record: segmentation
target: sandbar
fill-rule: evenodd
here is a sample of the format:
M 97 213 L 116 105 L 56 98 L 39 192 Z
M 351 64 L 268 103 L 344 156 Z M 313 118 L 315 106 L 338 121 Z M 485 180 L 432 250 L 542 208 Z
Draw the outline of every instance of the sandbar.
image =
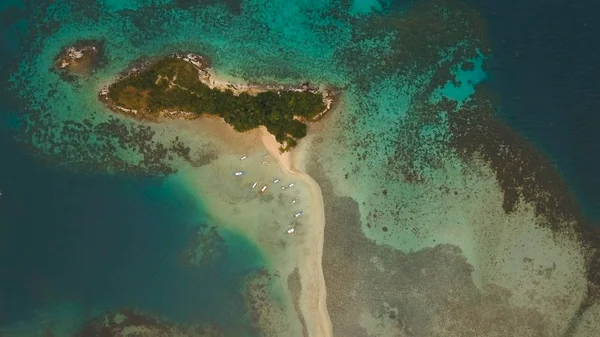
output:
M 300 293 L 297 302 L 306 334 L 312 337 L 332 337 L 332 327 L 326 304 L 326 292 L 322 264 L 325 219 L 323 199 L 320 187 L 309 175 L 302 171 L 310 144 L 318 127 L 309 124 L 307 134 L 293 150 L 282 152 L 282 144 L 263 126 L 244 132 L 238 132 L 221 117 L 205 114 L 189 119 L 179 111 L 174 113 L 161 113 L 156 121 L 161 124 L 167 134 L 177 133 L 185 143 L 193 144 L 196 149 L 193 153 L 209 149 L 215 154 L 209 165 L 181 169 L 179 174 L 185 181 L 185 186 L 201 199 L 201 203 L 216 222 L 239 232 L 259 246 L 271 262 L 270 270 L 284 279 L 297 269 L 300 280 Z M 201 81 L 212 89 L 231 90 L 237 94 L 244 92 L 252 94 L 268 90 L 314 91 L 322 93 L 326 109 L 311 121 L 319 120 L 332 108 L 333 100 L 330 89 L 310 89 L 306 83 L 300 87 L 255 85 L 230 79 L 225 80 L 212 71 L 202 57 L 191 54 L 176 56 L 190 63 L 199 71 Z M 286 330 L 280 330 L 274 334 L 297 332 L 293 322 Z M 296 232 L 291 235 L 285 234 L 285 227 L 298 226 Z M 302 210 L 306 211 L 298 223 L 292 214 Z M 263 194 L 255 187 L 258 182 L 269 189 Z M 104 88 L 99 95 L 101 99 L 108 94 Z M 243 176 L 233 177 L 232 172 L 242 172 Z M 299 199 L 297 203 L 290 205 L 291 198 Z M 113 111 L 128 112 L 113 106 Z M 281 178 L 286 184 L 279 183 L 275 177 Z M 269 157 L 274 160 L 270 165 Z
M 265 128 L 261 126 L 262 142 L 267 150 L 278 162 L 281 168 L 287 173 L 303 181 L 310 187 L 311 197 L 311 212 L 312 238 L 306 241 L 307 258 L 303 261 L 298 261 L 302 285 L 301 306 L 310 336 L 328 337 L 332 336 L 332 327 L 326 305 L 326 290 L 322 267 L 322 258 L 325 220 L 323 199 L 319 185 L 307 174 L 296 169 L 294 165 L 305 158 L 304 154 L 305 148 L 290 152 L 281 153 L 279 149 L 280 145 L 272 135 Z
M 332 328 L 326 304 L 326 291 L 322 265 L 325 220 L 323 200 L 320 187 L 303 169 L 314 137 L 320 126 L 311 124 L 306 135 L 293 150 L 280 153 L 281 144 L 264 127 L 241 133 L 236 131 L 219 116 L 203 116 L 195 120 L 180 120 L 166 119 L 161 122 L 169 129 L 175 130 L 189 143 L 211 143 L 218 151 L 218 157 L 209 165 L 196 168 L 182 169 L 178 175 L 186 189 L 200 197 L 202 205 L 216 222 L 247 237 L 268 257 L 270 271 L 280 275 L 282 281 L 297 268 L 300 280 L 300 292 L 298 304 L 309 337 L 332 337 Z M 285 229 L 294 211 L 305 210 L 296 232 L 292 235 L 285 234 Z M 265 196 L 258 196 L 258 189 L 250 188 L 254 181 L 270 185 Z M 280 177 L 283 183 L 296 182 L 294 187 L 283 190 L 273 183 L 273 177 Z M 245 176 L 240 178 L 232 177 L 232 172 L 241 169 L 247 172 Z M 297 207 L 288 204 L 292 197 L 298 197 Z M 279 331 L 290 336 L 297 336 L 289 331 Z M 247 160 L 240 160 L 241 155 L 247 155 Z M 278 204 L 282 197 L 285 206 Z M 267 160 L 269 164 L 260 164 Z

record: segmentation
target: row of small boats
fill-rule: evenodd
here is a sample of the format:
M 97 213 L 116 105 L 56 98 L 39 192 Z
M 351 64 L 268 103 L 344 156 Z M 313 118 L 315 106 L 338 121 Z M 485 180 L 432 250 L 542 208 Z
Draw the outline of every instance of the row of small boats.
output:
M 292 182 L 287 185 L 281 186 L 281 189 L 284 190 L 288 188 L 291 188 L 295 186 L 295 182 Z M 239 177 L 240 177 L 246 174 L 246 172 L 244 171 L 237 171 L 233 173 L 234 176 Z M 259 193 L 263 193 L 267 190 L 268 186 L 265 184 L 261 188 Z M 255 181 L 251 186 L 252 189 L 256 188 L 259 182 L 260 181 Z M 280 182 L 280 178 L 275 178 L 273 181 L 274 185 Z
M 243 177 L 247 172 L 240 170 L 234 172 L 232 176 L 238 177 Z M 292 226 L 286 230 L 286 234 L 292 235 L 296 231 L 296 227 Z M 281 189 L 284 190 L 288 188 L 291 188 L 295 186 L 295 181 L 288 184 L 281 186 Z M 268 185 L 265 184 L 260 188 L 259 193 L 262 194 L 267 191 Z M 297 219 L 303 215 L 303 211 L 302 210 L 295 212 L 293 216 Z M 254 189 L 258 186 L 259 182 L 260 181 L 256 181 L 252 183 L 251 188 Z M 273 180 L 273 184 L 278 184 L 280 181 L 279 177 Z M 240 157 L 241 162 L 247 159 L 246 154 Z M 295 204 L 297 201 L 297 197 L 291 200 L 291 204 Z M 269 162 L 263 159 L 263 164 L 264 164 Z

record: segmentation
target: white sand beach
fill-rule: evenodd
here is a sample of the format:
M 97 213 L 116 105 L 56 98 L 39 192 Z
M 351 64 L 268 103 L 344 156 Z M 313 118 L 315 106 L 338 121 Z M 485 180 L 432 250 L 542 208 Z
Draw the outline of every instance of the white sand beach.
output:
M 279 277 L 284 289 L 289 276 L 297 270 L 300 280 L 300 293 L 295 307 L 300 308 L 301 321 L 297 317 L 291 298 L 298 295 L 287 292 L 286 309 L 279 310 L 277 318 L 268 317 L 264 320 L 283 322 L 279 328 L 265 335 L 272 336 L 302 336 L 301 320 L 310 337 L 332 337 L 332 329 L 326 305 L 326 293 L 321 263 L 325 220 L 323 203 L 320 187 L 311 177 L 301 171 L 316 128 L 309 128 L 309 132 L 291 152 L 279 153 L 280 145 L 264 127 L 243 133 L 237 132 L 220 117 L 205 116 L 195 120 L 164 120 L 170 133 L 176 130 L 188 142 L 200 149 L 206 146 L 216 150 L 217 156 L 210 164 L 195 168 L 181 169 L 177 177 L 188 191 L 197 197 L 210 218 L 227 229 L 240 233 L 253 242 L 269 261 L 269 271 Z M 244 176 L 236 177 L 231 173 L 244 170 Z M 285 232 L 292 226 L 296 231 L 291 235 Z M 299 210 L 304 214 L 298 218 L 293 217 Z M 262 186 L 268 187 L 264 193 L 259 193 Z
M 303 335 L 329 337 L 333 334 L 325 300 L 326 293 L 321 261 L 323 248 L 325 218 L 323 202 L 320 188 L 312 178 L 297 168 L 302 168 L 312 138 L 310 133 L 291 152 L 279 153 L 280 145 L 264 126 L 241 134 L 219 117 L 206 115 L 191 120 L 181 111 L 163 114 L 159 119 L 163 135 L 177 135 L 191 150 L 191 156 L 200 162 L 203 154 L 210 153 L 211 158 L 206 165 L 181 165 L 177 179 L 182 179 L 182 185 L 193 195 L 212 220 L 225 228 L 241 234 L 256 245 L 269 262 L 269 273 L 279 279 L 283 307 L 266 309 L 260 324 L 268 326 L 267 336 L 298 336 Z M 322 92 L 325 110 L 319 114 L 319 118 L 332 108 L 333 98 L 327 89 L 310 89 L 305 85 L 294 87 L 253 85 L 241 80 L 219 75 L 205 65 L 201 56 L 189 54 L 179 57 L 198 68 L 200 81 L 212 88 L 223 90 L 231 90 L 236 94 L 243 92 L 253 95 L 268 90 L 285 90 Z M 289 286 L 291 274 L 299 277 L 300 289 Z
M 276 158 L 279 164 L 286 172 L 309 185 L 311 194 L 311 202 L 312 210 L 311 214 L 312 234 L 312 240 L 308 240 L 305 248 L 308 253 L 307 258 L 299 262 L 302 285 L 301 306 L 311 336 L 319 336 L 328 337 L 332 336 L 332 328 L 326 305 L 326 291 L 322 268 L 322 258 L 325 220 L 323 200 L 319 185 L 307 174 L 297 170 L 294 164 L 302 161 L 307 156 L 303 156 L 306 146 L 291 152 L 279 153 L 279 145 L 273 135 L 269 134 L 265 127 L 261 127 L 262 137 L 262 142 L 271 155 Z

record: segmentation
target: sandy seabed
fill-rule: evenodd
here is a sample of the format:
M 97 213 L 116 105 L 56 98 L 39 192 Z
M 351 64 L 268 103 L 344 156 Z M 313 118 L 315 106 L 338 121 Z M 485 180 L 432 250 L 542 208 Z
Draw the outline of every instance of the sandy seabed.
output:
M 237 132 L 219 117 L 203 117 L 193 121 L 168 120 L 164 121 L 170 129 L 179 129 L 182 135 L 197 134 L 200 142 L 205 142 L 212 148 L 218 148 L 218 157 L 209 164 L 196 168 L 182 169 L 177 176 L 190 191 L 197 196 L 211 219 L 227 228 L 241 233 L 257 245 L 267 258 L 270 273 L 279 277 L 283 284 L 296 272 L 300 281 L 299 294 L 293 294 L 291 289 L 284 290 L 281 299 L 286 305 L 274 314 L 272 309 L 265 313 L 263 320 L 268 327 L 259 327 L 269 335 L 285 336 L 332 336 L 332 330 L 326 305 L 326 292 L 321 263 L 325 220 L 323 202 L 319 185 L 302 170 L 314 132 L 309 131 L 309 135 L 301 141 L 299 146 L 288 152 L 282 154 L 279 150 L 280 145 L 264 127 L 244 133 Z M 233 176 L 235 171 L 245 171 L 242 177 Z M 285 231 L 293 227 L 296 231 L 290 235 Z M 265 193 L 258 193 L 263 186 L 267 186 Z M 294 215 L 300 211 L 304 212 L 297 219 Z M 299 308 L 299 312 L 295 312 L 294 307 Z
M 277 278 L 279 285 L 288 283 L 287 290 L 270 289 L 276 293 L 271 302 L 285 303 L 281 306 L 271 304 L 260 313 L 250 312 L 251 316 L 259 321 L 254 324 L 268 336 L 332 336 L 332 330 L 325 302 L 326 293 L 321 264 L 325 217 L 320 188 L 317 183 L 299 168 L 304 167 L 312 133 L 304 138 L 296 148 L 283 154 L 279 151 L 280 145 L 264 126 L 244 133 L 238 132 L 220 117 L 206 115 L 190 121 L 183 112 L 164 113 L 155 126 L 166 139 L 175 134 L 192 149 L 191 157 L 198 158 L 202 165 L 180 165 L 179 173 L 173 179 L 179 179 L 213 220 L 226 228 L 240 233 L 256 245 L 270 263 L 268 274 Z M 194 60 L 203 58 L 191 54 L 183 59 L 193 64 L 200 72 L 199 79 L 211 88 L 254 94 L 276 88 L 271 86 L 251 85 L 239 79 L 219 74 Z M 326 109 L 321 115 L 330 110 L 333 102 L 326 89 L 321 89 Z M 298 276 L 301 289 L 290 289 L 291 279 Z M 280 87 L 286 90 L 305 90 L 300 88 Z M 234 176 L 239 171 L 245 172 L 242 176 Z M 288 233 L 293 227 L 294 233 Z
M 261 128 L 263 144 L 272 156 L 276 158 L 281 167 L 289 174 L 306 183 L 310 187 L 311 207 L 311 222 L 312 226 L 309 236 L 313 238 L 307 242 L 304 248 L 308 254 L 304 260 L 298 262 L 302 264 L 300 269 L 303 281 L 303 288 L 302 307 L 307 325 L 312 328 L 308 331 L 315 331 L 314 336 L 321 336 L 328 337 L 332 336 L 332 329 L 326 305 L 326 291 L 322 268 L 323 241 L 324 237 L 325 218 L 323 200 L 320 187 L 308 174 L 297 170 L 296 166 L 304 166 L 306 143 L 311 140 L 305 140 L 303 148 L 294 152 L 279 153 L 279 145 L 275 139 L 265 128 Z

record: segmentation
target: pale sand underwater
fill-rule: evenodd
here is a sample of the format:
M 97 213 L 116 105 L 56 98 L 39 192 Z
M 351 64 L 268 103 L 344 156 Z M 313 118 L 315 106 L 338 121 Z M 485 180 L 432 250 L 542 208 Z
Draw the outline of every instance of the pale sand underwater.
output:
M 477 66 L 468 60 L 480 52 L 492 56 L 487 25 L 479 12 L 462 2 L 433 0 L 385 13 L 370 10 L 372 1 L 361 2 L 366 6 L 353 6 L 349 16 L 341 2 L 281 2 L 245 1 L 242 15 L 229 15 L 222 6 L 199 6 L 188 12 L 172 7 L 134 5 L 147 11 L 122 11 L 113 15 L 96 8 L 89 12 L 59 3 L 56 10 L 37 10 L 44 22 L 31 33 L 39 42 L 34 51 L 22 57 L 22 69 L 16 73 L 16 87 L 33 111 L 26 144 L 64 165 L 111 172 L 178 173 L 168 179 L 185 187 L 218 224 L 249 238 L 270 261 L 267 273 L 250 283 L 260 285 L 248 291 L 256 326 L 270 336 L 452 336 L 599 336 L 599 288 L 589 275 L 592 250 L 578 238 L 577 225 L 565 219 L 552 223 L 560 230 L 549 230 L 546 216 L 524 197 L 529 191 L 518 185 L 514 210 L 507 212 L 504 206 L 507 195 L 491 164 L 476 156 L 466 161 L 448 144 L 465 129 L 451 130 L 452 102 L 431 103 L 431 97 L 449 84 L 476 84 L 456 77 L 452 70 Z M 168 120 L 158 124 L 139 123 L 100 109 L 96 97 L 106 78 L 111 79 L 133 59 L 180 47 L 194 51 L 210 50 L 217 64 L 215 87 L 235 83 L 246 91 L 250 83 L 233 78 L 320 82 L 343 87 L 346 101 L 303 140 L 291 158 L 280 158 L 265 149 L 261 130 L 238 134 L 220 120 L 205 118 L 192 121 Z M 112 55 L 98 73 L 74 86 L 48 74 L 55 53 L 77 36 L 106 37 Z M 498 105 L 477 104 L 460 123 L 472 125 L 476 135 L 458 139 L 475 148 L 491 138 L 487 115 L 496 113 Z M 312 177 L 295 176 L 285 167 L 286 161 Z M 283 190 L 277 187 L 296 181 L 295 187 Z M 541 197 L 553 203 L 556 196 L 542 193 Z M 509 171 L 510 178 L 518 182 L 522 175 Z M 247 173 L 239 178 L 232 174 L 240 169 Z M 295 221 L 294 215 L 301 209 L 305 213 Z M 256 188 L 269 187 L 261 196 Z M 481 85 L 472 95 L 486 91 Z M 60 30 L 49 30 L 56 23 Z M 293 236 L 286 233 L 293 225 Z
M 204 117 L 195 121 L 165 121 L 165 123 L 190 130 L 206 139 L 219 149 L 219 156 L 209 164 L 198 168 L 182 169 L 175 178 L 197 195 L 201 204 L 211 218 L 228 229 L 238 231 L 258 246 L 270 262 L 269 272 L 276 275 L 283 283 L 297 270 L 300 281 L 300 292 L 297 304 L 288 302 L 297 295 L 289 293 L 280 300 L 287 303 L 287 309 L 283 307 L 276 310 L 266 310 L 259 325 L 268 335 L 279 336 L 332 336 L 331 328 L 325 302 L 326 292 L 321 266 L 324 225 L 324 212 L 320 188 L 311 178 L 299 169 L 305 166 L 304 162 L 310 143 L 311 135 L 302 140 L 298 147 L 284 154 L 279 153 L 279 143 L 263 128 L 239 134 L 219 118 Z M 293 309 L 296 304 L 300 311 L 298 318 Z M 244 172 L 243 176 L 235 176 L 234 172 Z M 260 193 L 262 186 L 268 186 L 264 193 Z M 292 228 L 294 232 L 288 235 L 287 231 Z
M 215 157 L 209 164 L 195 168 L 181 169 L 175 178 L 197 195 L 201 203 L 216 222 L 241 233 L 258 246 L 270 262 L 269 270 L 281 284 L 297 273 L 301 282 L 297 306 L 291 289 L 274 290 L 274 302 L 285 304 L 266 306 L 261 312 L 258 325 L 269 335 L 278 336 L 441 336 L 453 331 L 449 336 L 535 335 L 545 330 L 550 336 L 560 336 L 567 328 L 587 293 L 586 266 L 587 249 L 579 244 L 575 231 L 567 224 L 564 231 L 557 233 L 539 225 L 538 216 L 531 205 L 522 201 L 514 212 L 506 214 L 502 207 L 503 194 L 489 165 L 480 159 L 466 163 L 453 156 L 446 157 L 441 166 L 424 171 L 426 183 L 416 184 L 392 178 L 384 171 L 386 136 L 359 149 L 370 159 L 360 165 L 354 160 L 353 144 L 369 138 L 374 126 L 357 129 L 346 124 L 356 107 L 347 103 L 353 98 L 345 95 L 346 101 L 321 122 L 310 127 L 309 134 L 292 153 L 278 154 L 278 143 L 263 129 L 239 134 L 220 119 L 206 117 L 193 121 L 165 121 L 163 127 L 171 131 L 178 130 L 185 142 L 196 143 L 197 148 L 211 147 Z M 596 314 L 593 306 L 582 316 L 588 320 Z M 577 331 L 595 329 L 593 324 L 582 324 Z M 379 123 L 393 127 L 396 122 L 384 118 Z M 293 215 L 301 210 L 305 213 L 295 224 Z M 269 189 L 261 196 L 257 189 L 266 185 Z M 291 226 L 297 230 L 291 236 L 285 233 Z M 245 171 L 242 177 L 233 176 L 235 171 Z M 280 189 L 292 182 L 296 183 L 292 188 Z M 305 174 L 306 169 L 321 185 Z
M 320 187 L 308 174 L 298 170 L 294 167 L 305 167 L 306 153 L 310 141 L 314 135 L 310 135 L 304 139 L 299 148 L 283 154 L 279 152 L 279 146 L 274 136 L 268 133 L 265 128 L 261 128 L 263 143 L 271 155 L 277 159 L 281 167 L 289 174 L 303 181 L 309 186 L 311 193 L 311 222 L 315 228 L 311 228 L 313 242 L 307 242 L 307 258 L 298 262 L 304 265 L 300 270 L 304 270 L 303 293 L 307 293 L 303 298 L 302 310 L 305 314 L 305 319 L 310 312 L 316 317 L 309 318 L 307 322 L 315 333 L 309 335 L 328 337 L 332 336 L 332 328 L 326 304 L 326 287 L 323 275 L 322 266 L 323 243 L 324 235 L 325 218 L 323 200 Z

